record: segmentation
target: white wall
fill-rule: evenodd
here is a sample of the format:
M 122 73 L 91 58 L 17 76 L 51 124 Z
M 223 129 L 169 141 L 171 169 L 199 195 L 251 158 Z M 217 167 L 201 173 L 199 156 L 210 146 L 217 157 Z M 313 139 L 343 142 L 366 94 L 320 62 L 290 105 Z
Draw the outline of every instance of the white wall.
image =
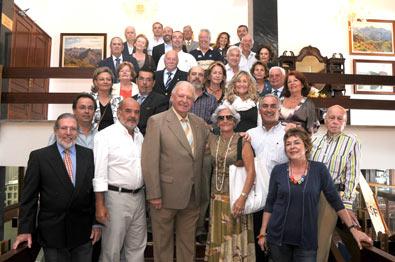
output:
M 201 0 L 197 1 L 177 0 L 114 0 L 110 2 L 102 0 L 77 0 L 61 1 L 39 0 L 32 1 L 26 0 L 15 0 L 16 4 L 23 9 L 30 8 L 27 14 L 41 26 L 52 38 L 51 66 L 59 66 L 59 41 L 60 33 L 76 33 L 80 32 L 107 33 L 109 39 L 114 36 L 123 36 L 123 30 L 128 25 L 134 25 L 139 33 L 144 33 L 151 37 L 151 26 L 154 21 L 159 21 L 166 25 L 170 25 L 176 30 L 181 30 L 184 25 L 191 24 L 196 34 L 200 28 L 208 28 L 212 31 L 213 39 L 220 31 L 226 31 L 230 33 L 232 42 L 237 42 L 236 27 L 240 24 L 248 24 L 248 0 Z M 278 0 L 278 19 L 279 51 L 280 55 L 285 50 L 291 50 L 298 54 L 299 50 L 308 45 L 318 47 L 321 51 L 322 55 L 330 57 L 333 53 L 342 53 L 346 59 L 346 73 L 352 73 L 352 59 L 361 59 L 395 60 L 395 57 L 375 56 L 361 56 L 349 55 L 347 19 L 350 12 L 355 11 L 357 15 L 370 19 L 395 20 L 395 0 L 300 0 L 296 1 Z M 75 80 L 51 79 L 50 84 L 50 92 L 69 92 L 90 91 L 91 80 Z M 395 95 L 353 95 L 351 86 L 347 86 L 347 94 L 354 98 L 395 100 Z M 55 119 L 58 114 L 71 110 L 69 105 L 50 105 L 48 111 L 49 119 Z M 367 124 L 365 113 L 359 111 L 352 114 L 352 123 Z M 136 13 L 136 7 L 139 3 L 144 5 L 144 12 L 140 14 Z M 387 125 L 387 118 L 377 119 L 380 125 Z M 387 113 L 391 119 L 395 119 L 395 111 Z

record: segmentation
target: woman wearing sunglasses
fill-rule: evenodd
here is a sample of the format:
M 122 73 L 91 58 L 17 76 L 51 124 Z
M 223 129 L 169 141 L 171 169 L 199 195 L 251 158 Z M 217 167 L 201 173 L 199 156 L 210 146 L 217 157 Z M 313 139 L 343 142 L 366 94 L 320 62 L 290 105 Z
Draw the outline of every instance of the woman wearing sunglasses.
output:
M 235 133 L 234 129 L 240 120 L 240 116 L 232 106 L 228 104 L 222 104 L 217 108 L 212 117 L 212 122 L 218 126 L 220 131 L 220 135 L 210 135 L 208 144 L 213 165 L 213 170 L 211 184 L 211 196 L 210 209 L 209 230 L 206 249 L 206 261 L 255 261 L 255 252 L 252 215 L 244 215 L 243 212 L 246 200 L 255 179 L 254 158 L 251 146 L 249 142 L 243 142 L 242 151 L 242 159 L 247 172 L 247 178 L 241 194 L 232 207 L 230 207 L 229 198 L 229 166 L 233 164 L 237 165 L 237 144 L 240 137 L 239 133 Z

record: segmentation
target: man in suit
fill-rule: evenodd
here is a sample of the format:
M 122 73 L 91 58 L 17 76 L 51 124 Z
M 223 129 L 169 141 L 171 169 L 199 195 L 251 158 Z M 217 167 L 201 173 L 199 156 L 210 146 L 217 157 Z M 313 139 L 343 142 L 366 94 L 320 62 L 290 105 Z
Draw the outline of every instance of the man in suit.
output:
M 134 27 L 133 26 L 129 26 L 125 28 L 125 37 L 126 41 L 123 43 L 124 47 L 122 53 L 123 56 L 125 57 L 132 56 L 132 55 L 134 52 L 134 45 L 136 38 L 136 32 Z
M 172 46 L 171 42 L 172 38 L 173 30 L 171 27 L 167 26 L 163 28 L 163 39 L 164 43 L 158 45 L 152 48 L 152 57 L 155 62 L 155 64 L 158 64 L 160 57 L 164 54 L 171 50 L 172 50 Z
M 122 54 L 124 47 L 124 46 L 120 37 L 115 37 L 111 39 L 110 44 L 111 56 L 105 59 L 100 61 L 98 66 L 100 67 L 104 67 L 105 66 L 110 68 L 114 75 L 114 83 L 117 83 L 119 81 L 117 73 L 117 69 L 120 64 L 125 61 L 131 62 L 133 64 L 135 72 L 137 73 L 139 68 L 137 61 L 133 56 L 129 55 L 127 56 Z
M 160 94 L 155 92 L 152 92 L 155 81 L 155 75 L 153 71 L 147 68 L 142 67 L 139 72 L 137 79 L 137 83 L 139 90 L 139 94 L 132 97 L 140 104 L 140 120 L 138 124 L 138 127 L 143 135 L 145 135 L 146 127 L 148 120 L 151 116 L 167 110 L 169 107 L 169 102 L 166 96 Z
M 190 25 L 186 25 L 188 26 L 184 26 L 183 31 L 184 42 L 182 43 L 184 44 L 186 48 L 186 52 L 188 52 L 188 53 L 193 50 L 197 49 L 198 45 L 198 42 L 193 40 L 193 33 L 192 29 Z
M 166 53 L 164 57 L 165 69 L 155 72 L 155 78 L 156 80 L 154 88 L 154 92 L 167 96 L 169 100 L 172 91 L 177 82 L 184 80 L 187 80 L 187 72 L 182 71 L 178 69 L 177 64 L 178 66 L 178 54 L 175 50 L 171 50 Z
M 95 199 L 92 183 L 94 173 L 93 150 L 75 144 L 78 133 L 77 121 L 74 115 L 67 113 L 59 115 L 55 123 L 54 130 L 57 141 L 52 145 L 31 152 L 28 164 L 20 203 L 18 235 L 12 249 L 17 248 L 20 243 L 27 241 L 29 249 L 32 244 L 32 234 L 37 233 L 39 242 L 44 250 L 45 261 L 91 261 L 92 245 L 100 238 L 101 232 L 100 227 L 94 227 Z M 38 212 L 38 204 L 40 207 Z
M 284 94 L 284 86 L 286 77 L 286 73 L 284 69 L 283 68 L 278 66 L 275 66 L 269 69 L 269 78 L 270 86 L 262 91 L 262 96 L 263 96 L 270 93 L 273 94 L 278 97 L 282 97 Z
M 199 215 L 200 193 L 203 159 L 208 133 L 205 122 L 199 117 L 189 112 L 194 100 L 194 88 L 189 82 L 181 81 L 175 86 L 171 96 L 172 108 L 166 111 L 151 117 L 148 121 L 147 130 L 142 149 L 142 170 L 146 188 L 146 197 L 150 204 L 150 212 L 152 223 L 154 246 L 154 260 L 160 262 L 173 261 L 174 240 L 172 235 L 176 232 L 176 253 L 177 261 L 190 262 L 195 261 L 195 237 L 196 225 Z

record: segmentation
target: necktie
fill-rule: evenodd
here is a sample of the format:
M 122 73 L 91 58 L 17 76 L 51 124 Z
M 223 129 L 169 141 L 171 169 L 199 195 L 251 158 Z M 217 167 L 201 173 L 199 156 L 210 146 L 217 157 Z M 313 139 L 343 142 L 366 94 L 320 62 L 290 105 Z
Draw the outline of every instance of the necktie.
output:
M 72 162 L 70 154 L 70 150 L 66 149 L 65 151 L 64 149 L 64 163 L 68 174 L 71 181 L 72 183 L 73 181 L 73 177 L 72 166 Z
M 194 152 L 194 147 L 193 134 L 188 120 L 184 118 L 185 119 L 181 119 L 181 123 L 185 134 L 188 141 L 191 147 L 192 151 L 193 154 Z
M 117 70 L 120 64 L 120 58 L 116 58 L 115 60 L 116 62 L 115 67 Z
M 144 101 L 146 98 L 146 96 L 139 95 L 137 99 L 137 102 L 141 105 Z
M 273 89 L 273 90 L 272 94 L 278 97 L 279 96 L 278 92 L 280 92 L 276 89 Z
M 171 72 L 167 72 L 168 78 L 165 84 L 165 89 L 167 90 L 172 79 L 172 73 Z

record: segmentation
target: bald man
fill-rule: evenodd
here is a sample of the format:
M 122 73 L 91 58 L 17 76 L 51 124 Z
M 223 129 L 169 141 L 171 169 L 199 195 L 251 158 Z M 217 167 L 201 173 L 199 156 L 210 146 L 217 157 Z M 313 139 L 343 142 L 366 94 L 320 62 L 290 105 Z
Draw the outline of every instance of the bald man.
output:
M 358 221 L 353 211 L 352 207 L 355 196 L 355 190 L 359 182 L 359 176 L 360 172 L 359 168 L 360 160 L 360 145 L 355 136 L 343 132 L 347 121 L 347 110 L 339 105 L 329 107 L 324 119 L 327 130 L 326 134 L 313 138 L 313 148 L 311 152 L 311 160 L 323 162 L 327 167 L 332 177 L 334 183 L 340 195 L 344 205 L 355 225 L 359 227 Z M 334 209 L 328 203 L 321 193 L 319 206 L 318 229 L 318 242 L 317 261 L 327 261 L 330 249 L 331 240 L 332 234 L 335 228 L 337 220 L 337 215 Z
M 125 56 L 131 56 L 134 52 L 134 45 L 136 38 L 136 31 L 134 27 L 132 26 L 127 26 L 124 33 L 126 41 L 122 44 L 124 45 L 123 54 Z
M 250 34 L 246 34 L 241 40 L 240 45 L 241 53 L 241 57 L 239 66 L 242 68 L 246 68 L 250 70 L 252 66 L 257 60 L 255 57 L 256 53 L 252 51 L 254 41 L 251 35 Z

